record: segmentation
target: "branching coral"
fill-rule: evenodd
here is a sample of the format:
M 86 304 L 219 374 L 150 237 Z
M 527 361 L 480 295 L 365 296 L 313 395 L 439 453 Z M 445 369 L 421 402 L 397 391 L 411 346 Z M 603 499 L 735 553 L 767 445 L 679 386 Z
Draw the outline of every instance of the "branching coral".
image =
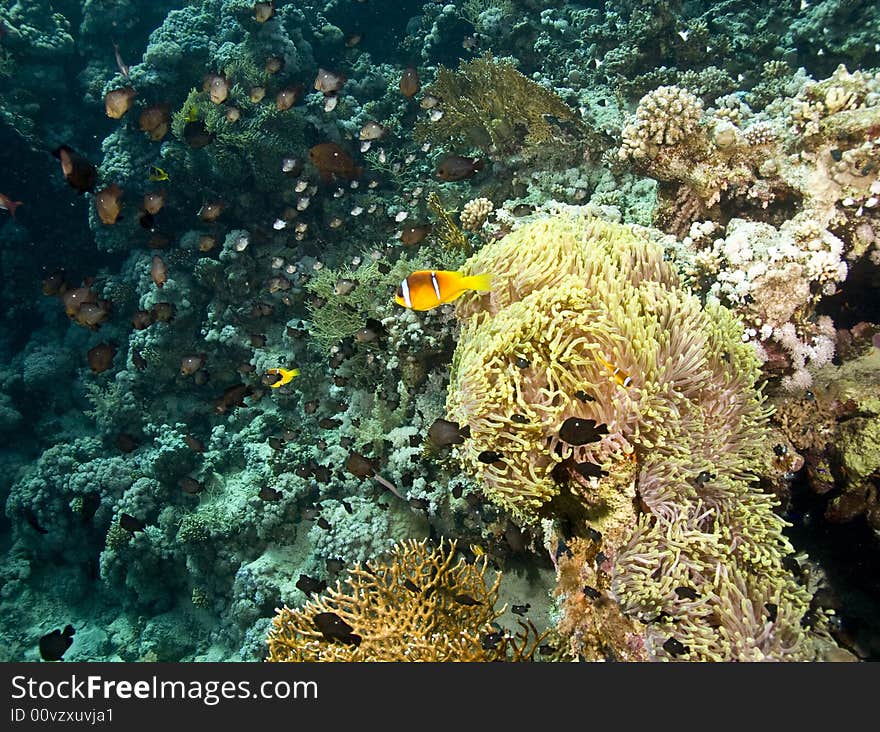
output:
M 651 624 L 643 637 L 648 657 L 704 659 L 809 658 L 818 653 L 799 619 L 809 608 L 809 596 L 782 567 L 782 557 L 792 550 L 781 532 L 783 521 L 773 513 L 773 499 L 749 484 L 767 460 L 765 406 L 755 386 L 760 366 L 751 347 L 741 341 L 741 326 L 729 310 L 711 302 L 705 305 L 681 287 L 660 246 L 642 230 L 582 217 L 559 216 L 530 224 L 486 247 L 464 265 L 467 272 L 493 272 L 493 292 L 464 300 L 456 310 L 464 325 L 453 363 L 447 406 L 450 419 L 469 427 L 471 436 L 458 450 L 465 469 L 481 478 L 487 495 L 525 521 L 555 509 L 552 499 L 571 494 L 607 538 L 601 549 L 611 561 L 611 595 L 626 613 Z M 675 587 L 695 588 L 700 599 L 682 604 Z M 758 616 L 765 603 L 781 607 L 770 623 Z M 642 514 L 632 514 L 633 499 L 620 500 L 629 490 Z M 744 602 L 754 614 L 740 618 Z
M 456 562 L 456 542 L 431 548 L 424 542 L 409 541 L 394 547 L 387 562 L 361 566 L 350 571 L 347 590 L 339 583 L 320 598 L 298 609 L 281 608 L 275 617 L 268 637 L 269 661 L 463 661 L 529 660 L 538 642 L 525 630 L 516 638 L 502 637 L 497 643 L 483 643 L 483 635 L 493 632 L 491 623 L 502 614 L 495 610 L 501 577 L 488 585 L 485 576 L 487 564 L 484 558 L 471 565 L 461 558 Z M 322 632 L 315 619 L 321 612 L 335 616 L 335 633 Z
M 328 349 L 345 339 L 352 337 L 365 326 L 368 318 L 380 319 L 384 313 L 382 309 L 390 302 L 394 287 L 410 273 L 412 265 L 406 258 L 401 259 L 390 271 L 383 273 L 379 268 L 377 260 L 367 254 L 358 266 L 338 269 L 323 268 L 307 282 L 306 288 L 318 298 L 310 303 L 310 332 L 323 349 Z M 389 292 L 388 298 L 379 298 L 377 303 L 377 293 Z M 346 285 L 340 288 L 339 283 L 353 283 L 350 287 Z
M 461 64 L 458 71 L 452 71 L 440 65 L 435 81 L 424 91 L 441 99 L 442 116 L 434 120 L 420 120 L 413 134 L 417 140 L 474 147 L 499 155 L 563 140 L 563 131 L 552 119 L 571 125 L 582 134 L 586 132 L 575 111 L 555 94 L 524 76 L 508 61 L 497 61 L 489 54 Z
M 470 253 L 471 249 L 470 243 L 462 231 L 455 223 L 451 213 L 445 208 L 436 192 L 432 191 L 428 196 L 427 200 L 428 206 L 436 218 L 435 231 L 437 237 L 443 245 L 450 250 Z

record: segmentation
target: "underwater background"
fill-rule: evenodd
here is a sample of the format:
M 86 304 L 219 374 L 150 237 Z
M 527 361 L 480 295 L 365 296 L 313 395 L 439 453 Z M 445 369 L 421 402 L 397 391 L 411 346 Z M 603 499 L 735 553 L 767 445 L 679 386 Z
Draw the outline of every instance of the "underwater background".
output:
M 1 0 L 0 5 L 0 350 L 0 542 L 0 657 L 4 660 L 878 660 L 880 648 L 880 5 L 849 0 L 595 2 L 344 0 L 326 2 Z

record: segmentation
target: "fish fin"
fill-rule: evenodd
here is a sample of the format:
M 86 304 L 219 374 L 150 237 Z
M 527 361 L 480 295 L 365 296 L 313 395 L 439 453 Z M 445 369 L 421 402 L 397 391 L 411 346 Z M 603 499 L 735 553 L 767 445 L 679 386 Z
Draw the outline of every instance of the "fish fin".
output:
M 465 288 L 484 292 L 491 291 L 492 275 L 490 274 L 481 274 L 463 277 L 462 284 Z
M 482 171 L 484 166 L 484 161 L 480 158 L 476 158 L 472 163 L 474 171 L 478 172 Z

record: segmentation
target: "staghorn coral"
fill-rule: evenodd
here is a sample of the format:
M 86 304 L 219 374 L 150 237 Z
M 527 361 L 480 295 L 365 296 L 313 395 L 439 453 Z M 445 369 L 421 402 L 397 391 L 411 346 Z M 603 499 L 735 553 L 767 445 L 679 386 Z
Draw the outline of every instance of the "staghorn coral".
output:
M 456 541 L 431 549 L 425 541 L 402 542 L 393 549 L 387 562 L 361 566 L 350 570 L 347 592 L 339 582 L 322 597 L 294 610 L 285 606 L 277 612 L 268 635 L 269 661 L 465 661 L 530 660 L 539 639 L 529 642 L 529 629 L 516 638 L 503 637 L 494 647 L 485 648 L 481 636 L 492 629 L 491 623 L 502 614 L 494 609 L 501 579 L 500 573 L 492 584 L 487 584 L 485 576 L 487 565 L 485 558 L 469 565 L 462 557 L 456 563 Z M 352 638 L 345 642 L 325 638 L 312 620 L 319 613 L 333 613 L 351 627 Z
M 561 127 L 551 122 L 550 118 L 572 125 L 581 133 L 587 132 L 574 111 L 554 93 L 527 78 L 508 61 L 497 61 L 488 53 L 478 58 L 461 64 L 457 72 L 440 66 L 435 81 L 424 91 L 441 99 L 442 117 L 434 121 L 423 119 L 417 123 L 414 133 L 415 140 L 480 148 L 494 155 L 503 155 L 524 148 L 532 148 L 564 140 Z
M 782 534 L 783 520 L 773 513 L 774 499 L 750 483 L 768 462 L 766 408 L 755 386 L 760 366 L 732 312 L 713 302 L 704 305 L 681 287 L 660 246 L 642 230 L 583 217 L 563 215 L 531 223 L 483 249 L 465 264 L 466 272 L 490 271 L 495 275 L 491 294 L 464 299 L 456 310 L 463 329 L 453 361 L 447 405 L 449 419 L 469 426 L 472 436 L 458 450 L 464 468 L 482 480 L 486 495 L 524 521 L 556 512 L 574 497 L 587 521 L 601 529 L 612 595 L 624 612 L 647 624 L 642 640 L 647 657 L 703 659 L 814 658 L 819 652 L 811 634 L 799 624 L 811 598 L 783 568 L 782 559 L 792 549 Z M 573 642 L 577 652 L 593 657 L 601 644 L 583 634 L 584 624 L 570 619 L 562 625 L 580 632 Z M 581 440 L 566 427 L 574 420 L 600 427 Z M 684 604 L 674 590 L 680 586 L 695 588 L 699 600 Z M 766 602 L 781 608 L 769 624 L 759 613 Z M 630 636 L 616 632 L 603 643 L 614 643 Z M 740 618 L 739 607 L 756 609 Z

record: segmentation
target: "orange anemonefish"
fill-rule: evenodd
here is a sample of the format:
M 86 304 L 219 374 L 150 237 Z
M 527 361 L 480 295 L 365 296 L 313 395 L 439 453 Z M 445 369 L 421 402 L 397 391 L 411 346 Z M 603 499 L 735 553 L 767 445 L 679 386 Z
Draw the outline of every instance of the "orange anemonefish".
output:
M 627 374 L 622 370 L 596 354 L 596 360 L 611 372 L 612 376 L 619 385 L 628 388 L 632 383 L 632 377 Z
M 428 310 L 453 301 L 469 290 L 486 291 L 491 290 L 491 275 L 485 274 L 468 276 L 456 271 L 421 270 L 411 273 L 398 287 L 395 298 L 396 304 L 415 310 Z
M 269 386 L 273 388 L 278 388 L 290 382 L 295 377 L 299 375 L 299 369 L 272 368 L 267 370 L 267 375 L 276 376 L 281 377 Z

